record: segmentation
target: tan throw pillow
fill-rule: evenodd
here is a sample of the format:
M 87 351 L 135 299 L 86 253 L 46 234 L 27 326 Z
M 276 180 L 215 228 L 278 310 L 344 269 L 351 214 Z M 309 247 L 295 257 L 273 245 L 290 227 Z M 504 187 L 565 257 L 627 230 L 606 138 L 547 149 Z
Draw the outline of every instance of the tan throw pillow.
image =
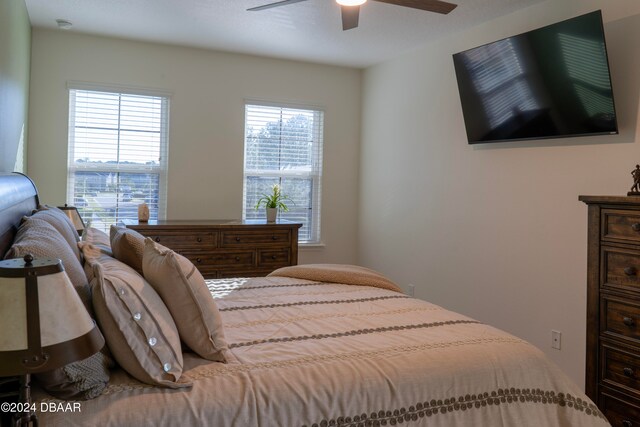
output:
M 110 239 L 108 235 L 102 231 L 92 227 L 87 227 L 82 236 L 82 241 L 77 244 L 78 247 L 85 261 L 83 266 L 85 274 L 89 283 L 94 279 L 93 265 L 87 261 L 91 258 L 96 258 L 102 254 L 113 256 L 110 245 Z
M 111 248 L 110 237 L 104 232 L 98 229 L 91 227 L 89 227 L 84 230 L 81 241 L 92 245 L 97 248 L 104 253 L 111 256 L 113 255 Z
M 95 278 L 92 283 L 94 308 L 98 322 L 111 352 L 118 363 L 132 376 L 145 383 L 172 388 L 188 387 L 192 384 L 178 382 L 184 368 L 179 335 L 169 312 L 156 292 L 136 271 L 119 261 L 105 255 L 88 261 L 93 264 Z
M 114 257 L 131 267 L 139 273 L 142 274 L 142 259 L 144 248 L 144 237 L 134 230 L 129 229 L 112 225 L 110 229 L 110 240 L 112 252 Z
M 70 219 L 59 209 L 55 207 L 43 206 L 39 206 L 39 209 L 30 217 L 41 219 L 47 222 L 55 228 L 67 242 L 78 259 L 78 261 L 81 261 L 80 254 L 77 245 L 80 239 L 76 229 Z
M 188 259 L 161 245 L 157 245 L 148 237 L 145 241 L 143 260 L 143 268 L 144 276 L 158 293 L 168 308 L 175 322 L 182 340 L 189 348 L 203 358 L 214 361 L 226 362 L 225 353 L 229 350 L 224 337 L 222 321 L 219 311 L 205 283 L 203 276 Z

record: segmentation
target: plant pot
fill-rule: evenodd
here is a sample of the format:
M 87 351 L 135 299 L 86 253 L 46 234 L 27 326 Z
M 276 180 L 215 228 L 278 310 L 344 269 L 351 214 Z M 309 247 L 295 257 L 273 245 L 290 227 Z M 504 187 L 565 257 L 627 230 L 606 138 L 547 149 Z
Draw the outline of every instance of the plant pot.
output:
M 267 223 L 268 222 L 276 222 L 277 212 L 277 208 L 266 208 Z

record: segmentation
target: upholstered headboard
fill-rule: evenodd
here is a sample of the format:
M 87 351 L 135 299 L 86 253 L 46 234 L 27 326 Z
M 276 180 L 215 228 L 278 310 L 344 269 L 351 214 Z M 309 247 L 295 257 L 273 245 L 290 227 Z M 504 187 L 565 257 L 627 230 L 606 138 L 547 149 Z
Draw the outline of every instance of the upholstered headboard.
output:
M 3 259 L 5 254 L 8 250 L 14 238 L 21 219 L 25 215 L 30 215 L 34 209 L 36 209 L 39 203 L 37 190 L 34 183 L 25 175 L 17 173 L 0 173 L 0 259 Z

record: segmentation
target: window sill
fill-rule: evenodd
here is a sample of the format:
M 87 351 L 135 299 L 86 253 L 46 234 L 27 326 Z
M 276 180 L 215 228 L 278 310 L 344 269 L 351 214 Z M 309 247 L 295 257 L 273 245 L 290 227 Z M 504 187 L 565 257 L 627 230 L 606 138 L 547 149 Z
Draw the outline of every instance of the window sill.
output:
M 319 250 L 324 248 L 325 244 L 321 242 L 317 242 L 319 243 L 299 243 L 299 249 L 302 250 Z

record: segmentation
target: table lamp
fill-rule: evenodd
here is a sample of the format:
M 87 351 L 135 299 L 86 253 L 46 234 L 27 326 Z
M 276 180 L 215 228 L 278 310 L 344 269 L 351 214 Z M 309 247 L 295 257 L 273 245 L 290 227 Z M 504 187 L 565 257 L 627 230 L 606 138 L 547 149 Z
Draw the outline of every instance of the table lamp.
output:
M 82 233 L 86 227 L 76 207 L 65 204 L 64 206 L 58 207 L 71 221 L 80 236 Z
M 30 374 L 49 371 L 86 358 L 100 350 L 104 344 L 104 339 L 79 297 L 65 272 L 60 259 L 35 259 L 29 253 L 23 259 L 0 260 L 0 376 L 21 375 L 20 402 L 31 406 L 30 387 Z M 14 413 L 13 426 L 37 425 L 37 417 L 35 412 Z

